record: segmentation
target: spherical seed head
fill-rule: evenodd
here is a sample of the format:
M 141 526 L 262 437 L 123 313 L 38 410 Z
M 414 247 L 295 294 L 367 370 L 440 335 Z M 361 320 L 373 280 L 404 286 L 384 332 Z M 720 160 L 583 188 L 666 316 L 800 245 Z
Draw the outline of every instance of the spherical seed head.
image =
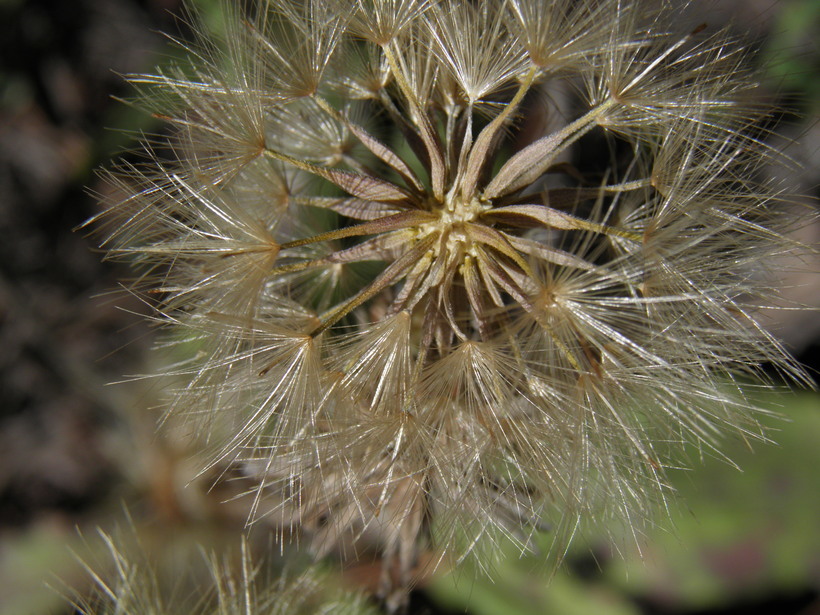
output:
M 551 526 L 559 538 L 572 532 L 580 520 L 614 511 L 633 525 L 663 489 L 668 444 L 691 440 L 711 449 L 721 430 L 758 434 L 752 404 L 728 392 L 738 375 L 760 377 L 760 364 L 773 363 L 795 379 L 805 376 L 754 320 L 753 301 L 767 291 L 763 268 L 772 256 L 789 249 L 774 215 L 783 198 L 754 179 L 762 159 L 774 156 L 750 127 L 764 115 L 748 98 L 752 83 L 723 33 L 666 34 L 660 16 L 647 17 L 640 4 L 612 0 L 373 2 L 259 0 L 247 16 L 228 11 L 226 46 L 205 38 L 189 69 L 134 78 L 158 91 L 162 115 L 174 128 L 172 155 L 116 171 L 111 179 L 133 193 L 102 216 L 112 254 L 134 259 L 184 355 L 178 373 L 188 378 L 170 408 L 191 418 L 215 447 L 214 463 L 237 462 L 256 480 L 254 511 L 311 533 L 315 552 L 373 536 L 396 574 L 388 583 L 405 587 L 423 544 L 456 557 L 481 548 L 477 536 L 511 536 L 526 550 L 532 533 Z M 584 91 L 577 110 L 549 105 L 549 94 L 564 89 Z M 529 134 L 527 126 L 560 125 L 552 132 Z

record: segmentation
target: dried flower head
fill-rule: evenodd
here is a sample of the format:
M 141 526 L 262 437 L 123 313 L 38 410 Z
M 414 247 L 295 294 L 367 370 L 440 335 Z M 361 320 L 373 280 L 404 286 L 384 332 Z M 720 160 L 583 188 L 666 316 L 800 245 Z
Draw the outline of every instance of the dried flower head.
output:
M 422 544 L 459 557 L 481 547 L 480 536 L 508 536 L 527 548 L 531 534 L 547 526 L 566 537 L 586 518 L 614 513 L 633 525 L 662 490 L 669 445 L 691 440 L 710 450 L 723 430 L 759 437 L 752 408 L 734 384 L 739 376 L 760 378 L 760 364 L 771 363 L 798 380 L 805 376 L 754 318 L 753 302 L 770 292 L 764 267 L 789 246 L 778 211 L 783 196 L 754 178 L 772 156 L 754 127 L 766 112 L 755 100 L 745 52 L 723 32 L 671 34 L 663 17 L 642 3 L 617 0 L 257 0 L 245 11 L 225 5 L 225 36 L 207 35 L 188 47 L 191 65 L 131 78 L 173 133 L 147 146 L 148 161 L 112 172 L 110 180 L 129 195 L 98 218 L 112 256 L 130 259 L 141 272 L 137 286 L 158 298 L 158 320 L 169 325 L 186 385 L 175 393 L 170 411 L 186 415 L 214 447 L 214 463 L 239 462 L 257 483 L 256 512 L 311 532 L 316 553 L 375 534 L 386 560 L 386 586 L 406 584 Z

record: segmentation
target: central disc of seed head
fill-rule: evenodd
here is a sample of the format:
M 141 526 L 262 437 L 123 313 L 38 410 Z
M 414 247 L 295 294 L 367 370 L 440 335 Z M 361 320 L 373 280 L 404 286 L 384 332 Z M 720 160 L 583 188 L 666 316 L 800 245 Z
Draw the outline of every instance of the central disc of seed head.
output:
M 437 252 L 443 248 L 448 254 L 456 254 L 462 249 L 466 249 L 469 253 L 469 240 L 464 225 L 476 222 L 481 213 L 491 208 L 490 204 L 484 204 L 475 196 L 466 199 L 460 196 L 454 196 L 451 191 L 445 197 L 444 202 L 435 202 L 433 211 L 440 216 L 436 220 L 420 225 L 419 239 L 423 239 L 432 234 L 436 234 L 440 239 L 433 251 Z

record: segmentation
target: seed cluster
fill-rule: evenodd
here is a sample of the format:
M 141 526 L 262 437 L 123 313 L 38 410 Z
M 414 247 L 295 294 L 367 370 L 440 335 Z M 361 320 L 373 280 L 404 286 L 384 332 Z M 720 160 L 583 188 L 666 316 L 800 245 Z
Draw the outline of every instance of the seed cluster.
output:
M 188 48 L 192 64 L 152 75 L 131 76 L 149 106 L 173 128 L 173 135 L 147 144 L 148 161 L 118 168 L 109 179 L 129 196 L 116 202 L 98 219 L 112 256 L 128 257 L 142 273 L 135 287 L 159 298 L 158 319 L 170 325 L 181 362 L 173 371 L 188 383 L 174 394 L 170 411 L 187 415 L 214 446 L 214 464 L 238 462 L 255 481 L 255 513 L 310 534 L 314 552 L 374 539 L 385 557 L 385 593 L 407 584 L 422 545 L 457 556 L 486 550 L 480 536 L 508 536 L 527 549 L 533 533 L 547 528 L 567 537 L 588 517 L 614 512 L 633 525 L 663 488 L 668 445 L 691 440 L 708 449 L 725 428 L 758 437 L 752 407 L 739 392 L 738 376 L 759 378 L 759 365 L 772 362 L 797 379 L 804 375 L 754 319 L 751 304 L 766 288 L 763 268 L 770 257 L 790 249 L 777 214 L 783 196 L 755 180 L 759 167 L 774 157 L 753 127 L 765 113 L 754 101 L 744 50 L 719 33 L 668 34 L 663 15 L 621 0 L 306 0 L 258 0 L 245 13 L 226 5 L 225 36 L 206 35 Z

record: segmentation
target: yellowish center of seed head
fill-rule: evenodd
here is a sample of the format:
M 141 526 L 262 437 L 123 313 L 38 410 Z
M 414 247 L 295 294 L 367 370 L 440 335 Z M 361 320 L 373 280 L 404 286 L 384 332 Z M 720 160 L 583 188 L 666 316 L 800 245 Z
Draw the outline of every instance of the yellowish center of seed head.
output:
M 465 232 L 465 224 L 476 222 L 481 213 L 491 208 L 490 204 L 484 203 L 474 196 L 467 199 L 455 196 L 451 193 L 446 196 L 443 202 L 437 202 L 435 210 L 439 217 L 435 220 L 424 224 L 419 227 L 418 238 L 424 238 L 433 233 L 445 239 L 438 245 L 433 250 L 437 253 L 443 247 L 449 255 L 470 253 L 470 241 Z

